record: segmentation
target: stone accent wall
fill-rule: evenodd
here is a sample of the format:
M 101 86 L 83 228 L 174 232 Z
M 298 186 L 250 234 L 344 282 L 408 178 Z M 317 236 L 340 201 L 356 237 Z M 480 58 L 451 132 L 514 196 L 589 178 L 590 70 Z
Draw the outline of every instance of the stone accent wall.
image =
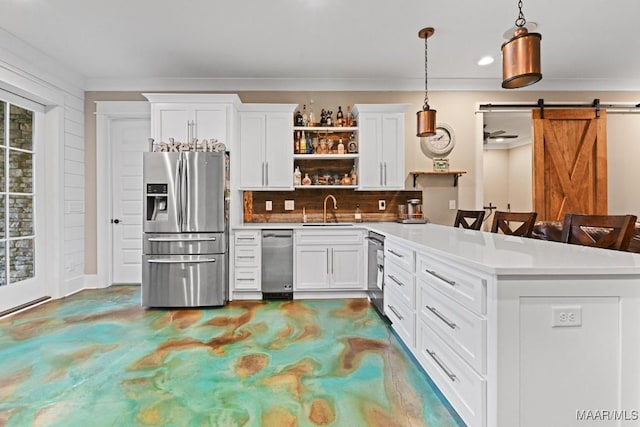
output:
M 30 236 L 34 235 L 34 199 L 32 195 L 34 175 L 32 153 L 9 149 L 0 147 L 0 238 Z M 34 276 L 34 238 L 2 242 L 0 249 L 0 286 L 5 285 L 7 277 L 6 268 L 9 267 L 9 283 L 13 283 L 30 278 Z M 2 111 L 0 115 L 0 143 L 4 144 L 7 140 L 10 148 L 33 151 L 33 113 L 29 111 L 13 105 L 9 106 L 9 131 L 7 136 L 4 127 L 6 104 L 2 103 Z M 5 208 L 8 202 L 8 236 L 6 231 Z M 26 193 L 26 195 L 10 195 L 5 193 L 7 181 L 9 193 Z M 5 167 L 5 156 L 9 157 L 9 164 L 8 177 Z M 8 247 L 9 265 L 6 258 Z

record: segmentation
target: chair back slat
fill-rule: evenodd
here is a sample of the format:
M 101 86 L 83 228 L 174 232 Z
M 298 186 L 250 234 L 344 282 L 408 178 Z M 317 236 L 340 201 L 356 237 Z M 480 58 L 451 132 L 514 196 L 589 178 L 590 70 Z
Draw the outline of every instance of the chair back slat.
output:
M 638 218 L 634 215 L 585 215 L 566 213 L 564 220 L 561 241 L 567 243 L 608 249 L 621 250 L 626 251 L 635 232 L 635 223 Z
M 502 232 L 504 234 L 526 237 L 530 237 L 534 226 L 537 215 L 537 212 L 511 212 L 495 211 L 491 231 L 491 232 L 496 233 Z
M 454 223 L 454 227 L 461 227 L 467 229 L 480 230 L 482 226 L 485 213 L 485 211 L 458 210 Z

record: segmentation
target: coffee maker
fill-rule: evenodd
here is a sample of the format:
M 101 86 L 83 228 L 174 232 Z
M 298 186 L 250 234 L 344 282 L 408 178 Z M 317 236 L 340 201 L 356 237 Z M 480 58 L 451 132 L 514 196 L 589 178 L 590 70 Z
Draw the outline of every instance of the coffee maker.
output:
M 403 223 L 422 224 L 426 223 L 422 210 L 422 205 L 420 199 L 408 199 L 406 204 L 402 204 L 398 206 L 398 211 L 397 222 Z

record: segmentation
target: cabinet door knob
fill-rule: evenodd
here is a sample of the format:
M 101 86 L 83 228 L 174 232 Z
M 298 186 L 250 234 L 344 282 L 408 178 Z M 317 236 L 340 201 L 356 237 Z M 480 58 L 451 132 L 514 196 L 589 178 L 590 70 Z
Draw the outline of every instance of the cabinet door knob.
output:
M 118 219 L 112 219 L 111 222 L 115 224 L 119 224 L 120 222 L 120 220 Z

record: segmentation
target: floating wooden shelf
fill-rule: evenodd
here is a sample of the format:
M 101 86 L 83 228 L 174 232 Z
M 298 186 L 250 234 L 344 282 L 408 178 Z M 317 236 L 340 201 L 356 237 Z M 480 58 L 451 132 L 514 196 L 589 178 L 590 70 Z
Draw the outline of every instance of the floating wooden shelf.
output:
M 458 183 L 458 178 L 463 175 L 467 173 L 467 171 L 459 170 L 449 170 L 447 171 L 413 171 L 409 172 L 413 177 L 413 187 L 416 188 L 416 180 L 419 175 L 427 175 L 431 176 L 440 175 L 449 175 L 453 176 L 453 186 L 456 187 Z

